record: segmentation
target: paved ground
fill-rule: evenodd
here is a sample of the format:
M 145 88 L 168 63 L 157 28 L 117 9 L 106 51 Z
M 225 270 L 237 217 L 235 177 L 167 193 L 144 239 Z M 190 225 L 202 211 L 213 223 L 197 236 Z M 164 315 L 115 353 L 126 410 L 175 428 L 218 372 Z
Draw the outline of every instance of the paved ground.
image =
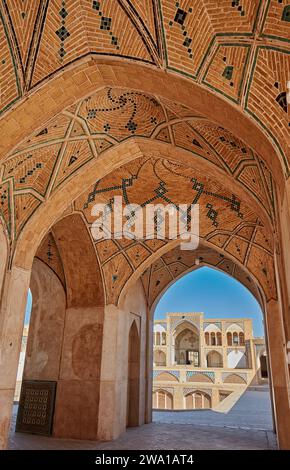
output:
M 57 439 L 18 433 L 14 433 L 15 419 L 17 406 L 14 410 L 14 421 L 11 431 L 9 446 L 11 450 L 30 449 L 61 449 L 68 450 L 72 449 L 105 450 L 127 450 L 131 449 L 142 450 L 162 450 L 171 449 L 175 450 L 222 449 L 244 450 L 257 449 L 276 449 L 276 442 L 274 434 L 270 431 L 271 425 L 270 403 L 263 392 L 247 392 L 227 415 L 210 411 L 176 412 L 154 412 L 154 422 L 138 428 L 131 428 L 120 438 L 112 442 L 102 443 L 98 442 Z
M 152 423 L 143 426 L 139 428 L 131 428 L 120 438 L 115 441 L 106 443 L 100 443 L 88 441 L 67 440 L 63 440 L 30 435 L 18 434 L 11 435 L 10 444 L 10 449 L 18 450 L 23 449 L 44 450 L 42 449 L 55 450 L 76 450 L 80 449 L 93 450 L 127 450 L 131 449 L 140 450 L 187 450 L 236 449 L 247 450 L 252 449 L 263 450 L 275 448 L 272 433 L 266 431 L 242 430 L 233 430 L 229 428 L 224 428 L 187 425 L 160 424 Z
M 265 430 L 270 431 L 273 429 L 270 396 L 268 391 L 247 391 L 242 396 L 228 413 L 222 413 L 209 410 L 172 412 L 154 412 L 154 421 L 160 423 L 167 423 L 184 424 L 228 427 Z

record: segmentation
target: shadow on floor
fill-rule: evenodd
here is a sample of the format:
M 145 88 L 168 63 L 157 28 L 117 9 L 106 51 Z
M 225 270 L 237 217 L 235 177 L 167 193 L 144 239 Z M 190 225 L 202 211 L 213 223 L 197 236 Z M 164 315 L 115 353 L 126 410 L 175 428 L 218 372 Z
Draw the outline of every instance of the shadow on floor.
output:
M 243 450 L 264 450 L 277 448 L 275 436 L 271 430 L 272 424 L 270 403 L 265 396 L 253 395 L 245 396 L 257 392 L 246 392 L 228 414 L 217 413 L 209 410 L 199 411 L 169 412 L 154 412 L 153 416 L 154 422 L 137 428 L 131 428 L 118 439 L 114 441 L 106 442 L 85 441 L 53 438 L 14 432 L 17 410 L 17 406 L 14 406 L 13 420 L 9 442 L 9 449 L 14 450 L 127 450 Z

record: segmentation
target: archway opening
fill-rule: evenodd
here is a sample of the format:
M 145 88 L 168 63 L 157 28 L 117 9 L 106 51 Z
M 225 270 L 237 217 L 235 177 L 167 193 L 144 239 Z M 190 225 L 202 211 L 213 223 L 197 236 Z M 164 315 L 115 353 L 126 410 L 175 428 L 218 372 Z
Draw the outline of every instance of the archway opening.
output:
M 261 369 L 261 378 L 263 379 L 267 379 L 268 377 L 268 369 L 266 355 L 264 354 L 260 357 Z
M 180 323 L 176 329 L 174 333 L 175 357 L 175 363 L 178 365 L 190 365 L 199 366 L 199 336 L 198 331 L 194 326 L 189 324 L 185 321 Z
M 202 409 L 210 409 L 211 407 L 211 397 L 207 393 L 198 391 L 194 391 L 196 392 L 189 392 L 185 397 L 185 406 L 187 410 Z
M 133 427 L 139 425 L 139 399 L 140 377 L 140 340 L 138 331 L 137 326 L 134 320 L 130 329 L 129 335 L 128 354 L 128 376 L 127 399 L 127 427 Z
M 153 392 L 153 408 L 157 409 L 166 410 L 172 410 L 173 408 L 173 397 L 171 393 L 167 391 L 165 391 L 161 389 L 157 389 L 157 390 Z
M 207 353 L 206 359 L 206 363 L 208 368 L 212 368 L 223 367 L 223 357 L 221 353 L 217 351 L 211 351 Z
M 265 352 L 267 347 L 264 329 L 262 308 L 252 294 L 237 280 L 225 273 L 207 266 L 202 266 L 181 277 L 161 292 L 154 306 L 153 345 L 153 419 L 157 422 L 176 422 L 181 423 L 184 415 L 184 423 L 239 427 L 246 426 L 259 429 L 273 430 L 271 398 L 265 370 Z M 157 334 L 166 336 L 166 342 L 163 346 L 157 340 Z M 162 351 L 163 361 L 156 361 Z M 164 411 L 171 413 L 170 418 L 165 416 Z M 177 410 L 187 412 L 175 414 Z M 198 410 L 208 410 L 201 414 Z M 173 398 L 165 400 L 165 396 Z

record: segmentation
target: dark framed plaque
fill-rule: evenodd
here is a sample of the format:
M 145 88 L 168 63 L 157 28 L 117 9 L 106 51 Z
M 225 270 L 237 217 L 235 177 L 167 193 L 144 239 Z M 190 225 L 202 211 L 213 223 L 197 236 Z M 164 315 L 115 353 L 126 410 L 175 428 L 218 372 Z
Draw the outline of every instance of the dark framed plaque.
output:
M 52 432 L 52 428 L 56 390 L 56 381 L 51 381 L 23 380 L 22 385 L 19 406 L 16 424 L 16 432 L 23 432 L 50 436 Z

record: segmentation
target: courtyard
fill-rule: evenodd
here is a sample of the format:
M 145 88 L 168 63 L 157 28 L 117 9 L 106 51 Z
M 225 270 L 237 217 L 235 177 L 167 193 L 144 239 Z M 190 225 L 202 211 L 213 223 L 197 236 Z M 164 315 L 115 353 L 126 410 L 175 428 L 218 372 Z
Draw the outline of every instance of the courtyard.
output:
M 210 410 L 170 412 L 153 412 L 153 422 L 140 427 L 130 428 L 119 438 L 110 442 L 101 442 L 66 439 L 59 439 L 14 432 L 17 409 L 14 405 L 13 422 L 9 442 L 9 450 L 164 450 L 263 450 L 276 449 L 276 439 L 272 429 L 271 405 L 268 390 L 260 391 L 247 391 L 233 407 L 229 413 L 218 413 Z

